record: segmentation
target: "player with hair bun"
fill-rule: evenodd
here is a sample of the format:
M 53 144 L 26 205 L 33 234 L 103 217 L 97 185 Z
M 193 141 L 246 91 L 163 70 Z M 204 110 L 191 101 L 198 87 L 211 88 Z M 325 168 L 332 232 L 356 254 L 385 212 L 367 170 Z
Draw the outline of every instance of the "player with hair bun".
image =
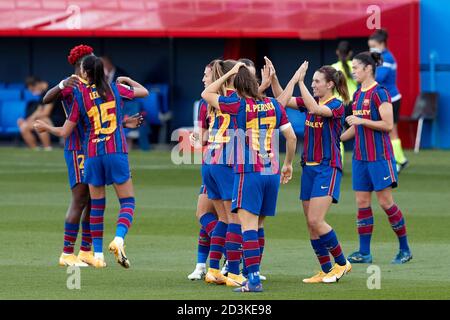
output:
M 405 221 L 401 211 L 394 201 L 392 194 L 392 189 L 397 187 L 398 179 L 395 159 L 389 133 L 394 126 L 391 98 L 387 90 L 375 81 L 375 69 L 382 64 L 381 54 L 374 52 L 364 52 L 355 56 L 352 62 L 354 79 L 362 85 L 355 93 L 352 106 L 353 114 L 345 119 L 351 127 L 341 135 L 341 140 L 346 141 L 355 138 L 352 168 L 353 188 L 356 194 L 356 200 L 358 208 L 357 224 L 360 246 L 359 250 L 351 254 L 347 259 L 353 263 L 372 263 L 372 257 L 370 249 L 370 245 L 374 221 L 371 206 L 371 198 L 372 192 L 376 193 L 379 204 L 386 213 L 392 228 L 399 240 L 399 252 L 391 262 L 395 264 L 404 264 L 413 258 L 408 244 Z

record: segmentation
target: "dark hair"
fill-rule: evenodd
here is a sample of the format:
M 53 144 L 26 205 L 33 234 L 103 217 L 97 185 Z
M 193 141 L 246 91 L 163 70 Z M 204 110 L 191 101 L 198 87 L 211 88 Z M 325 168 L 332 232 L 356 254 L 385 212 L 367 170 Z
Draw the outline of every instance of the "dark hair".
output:
M 98 57 L 94 55 L 89 55 L 82 59 L 82 67 L 86 72 L 90 83 L 95 84 L 97 91 L 101 97 L 105 100 L 107 99 L 107 93 L 110 93 L 110 87 L 106 79 L 104 72 L 104 68 L 102 60 Z
M 385 43 L 383 44 L 387 45 L 388 37 L 388 32 L 384 29 L 377 29 L 369 38 L 369 40 L 374 40 L 380 43 Z
M 349 78 L 351 77 L 351 73 L 350 69 L 348 65 L 348 60 L 347 60 L 352 50 L 350 43 L 347 41 L 341 41 L 338 45 L 337 49 L 337 53 L 340 61 L 341 61 L 346 77 Z
M 39 77 L 35 76 L 29 76 L 25 79 L 25 83 L 26 87 L 31 87 L 36 85 L 42 81 Z
M 375 75 L 376 67 L 382 65 L 383 61 L 381 54 L 377 52 L 364 52 L 357 54 L 354 58 L 354 59 L 359 61 L 365 66 L 372 66 L 372 74 Z
M 347 81 L 345 76 L 343 72 L 335 69 L 334 67 L 330 66 L 322 66 L 321 68 L 316 71 L 321 73 L 325 76 L 325 80 L 328 82 L 333 82 L 335 88 L 338 93 L 342 98 L 344 102 L 344 104 L 348 104 L 350 100 L 347 84 Z
M 241 66 L 238 72 L 235 76 L 234 81 L 234 86 L 241 97 L 248 97 L 252 98 L 256 100 L 261 100 L 264 98 L 258 91 L 259 85 L 255 75 L 253 75 L 247 67 Z
M 237 61 L 240 62 L 244 63 L 247 67 L 254 67 L 255 69 L 255 65 L 253 61 L 247 58 L 241 58 Z

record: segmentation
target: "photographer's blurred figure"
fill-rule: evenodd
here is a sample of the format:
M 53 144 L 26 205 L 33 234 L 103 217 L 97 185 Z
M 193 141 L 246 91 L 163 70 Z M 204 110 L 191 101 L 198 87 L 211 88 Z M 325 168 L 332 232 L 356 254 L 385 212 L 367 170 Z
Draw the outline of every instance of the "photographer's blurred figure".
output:
M 21 118 L 18 119 L 17 123 L 23 138 L 28 147 L 35 150 L 39 150 L 39 148 L 33 127 L 34 121 L 38 119 L 51 123 L 50 114 L 53 108 L 53 104 L 42 104 L 42 98 L 48 89 L 48 83 L 36 77 L 31 76 L 26 79 L 26 87 L 33 95 L 39 97 L 38 99 L 28 102 L 26 109 L 25 119 Z M 52 149 L 50 135 L 47 133 L 37 133 L 38 136 L 44 150 L 47 151 L 51 151 Z

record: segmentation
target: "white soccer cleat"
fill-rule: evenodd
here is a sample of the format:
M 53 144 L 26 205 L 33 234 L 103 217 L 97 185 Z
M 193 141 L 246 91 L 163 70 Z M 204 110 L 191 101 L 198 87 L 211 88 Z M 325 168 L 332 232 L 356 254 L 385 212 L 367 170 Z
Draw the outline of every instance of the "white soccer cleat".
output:
M 206 273 L 206 266 L 197 264 L 197 265 L 194 271 L 190 274 L 189 274 L 187 278 L 190 280 L 194 281 L 195 280 L 201 280 L 205 277 Z

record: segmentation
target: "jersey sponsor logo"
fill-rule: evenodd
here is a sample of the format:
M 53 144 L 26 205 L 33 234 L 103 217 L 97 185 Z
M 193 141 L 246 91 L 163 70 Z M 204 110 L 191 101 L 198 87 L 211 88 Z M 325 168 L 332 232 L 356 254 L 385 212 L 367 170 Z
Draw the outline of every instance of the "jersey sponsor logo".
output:
M 363 103 L 363 107 L 364 106 L 366 107 L 370 105 L 370 100 L 368 99 L 364 99 Z
M 371 112 L 371 110 L 353 110 L 353 115 L 356 116 L 369 116 Z
M 323 122 L 315 122 L 307 120 L 305 121 L 305 125 L 313 128 L 322 128 L 323 126 Z
M 91 139 L 92 143 L 98 143 L 106 141 L 109 141 L 111 138 L 111 136 L 106 136 L 108 137 L 100 138 L 92 139 L 92 141 Z

